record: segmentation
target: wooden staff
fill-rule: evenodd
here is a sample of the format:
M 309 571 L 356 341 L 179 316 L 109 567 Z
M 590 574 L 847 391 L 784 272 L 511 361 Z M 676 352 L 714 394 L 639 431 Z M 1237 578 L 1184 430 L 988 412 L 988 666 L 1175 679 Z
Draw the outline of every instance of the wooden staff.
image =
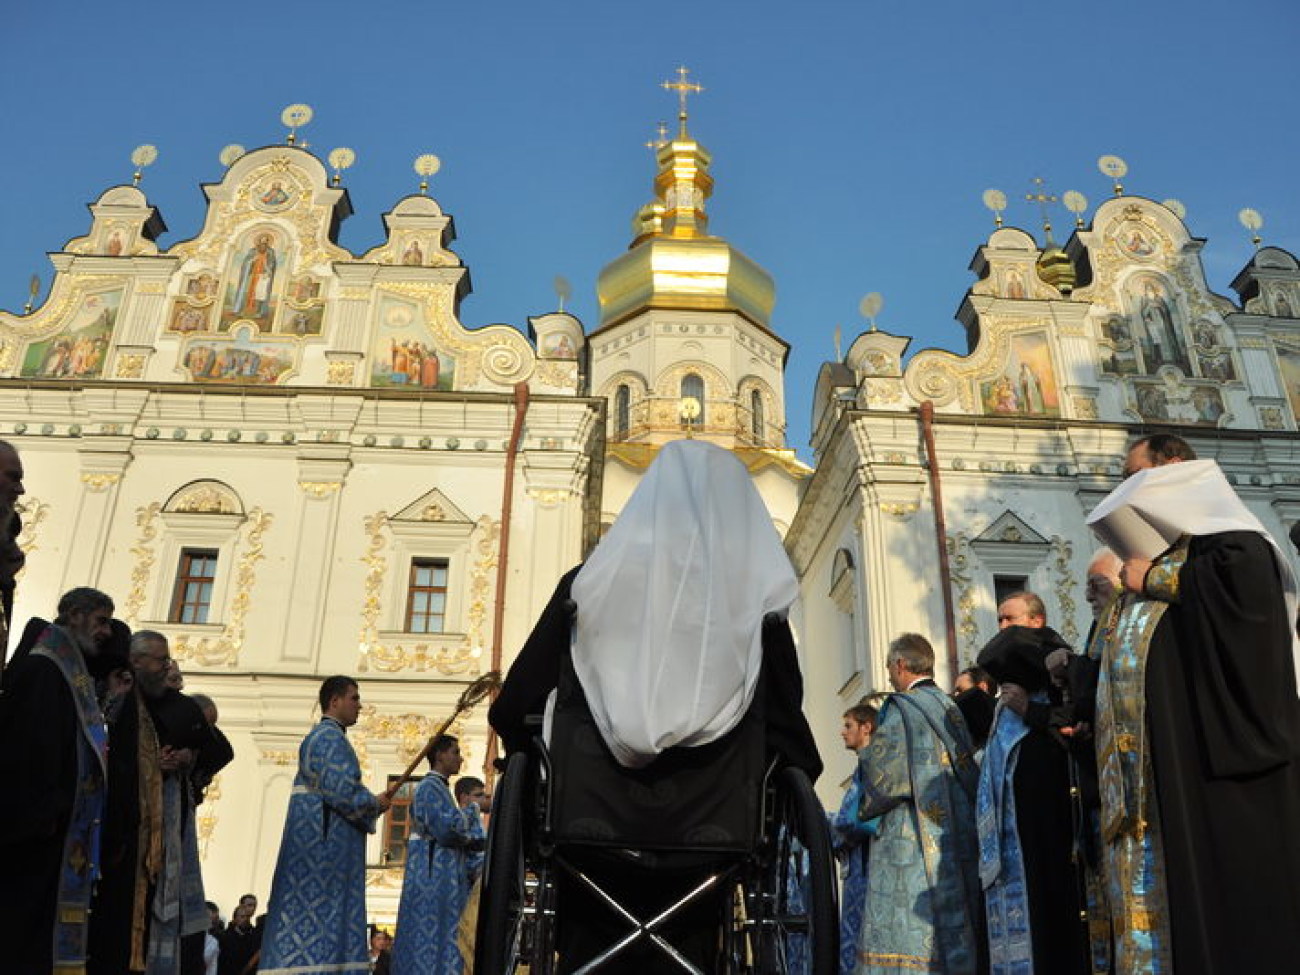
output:
M 482 675 L 467 687 L 459 698 L 453 712 L 430 738 L 424 747 L 408 766 L 401 776 L 390 785 L 383 796 L 391 800 L 398 790 L 411 779 L 418 766 L 428 755 L 434 744 L 446 731 L 462 712 L 478 704 L 501 685 L 502 679 L 499 671 L 493 670 Z

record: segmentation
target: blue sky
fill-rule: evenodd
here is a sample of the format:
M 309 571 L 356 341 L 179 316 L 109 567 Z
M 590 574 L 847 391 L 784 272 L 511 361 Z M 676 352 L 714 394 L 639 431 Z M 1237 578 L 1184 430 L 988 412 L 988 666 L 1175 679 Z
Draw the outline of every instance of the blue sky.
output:
M 829 2 L 545 3 L 284 2 L 59 4 L 12 0 L 0 42 L 5 71 L 0 106 L 7 130 L 0 171 L 0 308 L 20 310 L 33 271 L 49 282 L 49 252 L 89 226 L 85 204 L 130 175 L 132 147 L 153 142 L 161 154 L 142 185 L 169 225 L 164 246 L 194 235 L 202 223 L 201 183 L 219 179 L 218 151 L 232 141 L 250 148 L 283 140 L 279 112 L 288 102 L 309 102 L 317 114 L 302 136 L 321 153 L 346 144 L 359 156 L 344 178 L 357 213 L 343 227 L 340 243 L 357 253 L 381 240 L 381 214 L 418 185 L 410 160 L 427 151 L 443 159 L 431 192 L 456 220 L 458 252 L 470 268 L 474 291 L 461 308 L 465 324 L 513 323 L 555 308 L 552 280 L 561 273 L 574 285 L 568 308 L 594 328 L 596 275 L 629 244 L 631 215 L 649 198 L 654 161 L 643 145 L 675 111 L 675 100 L 657 85 L 683 63 L 707 90 L 692 102 L 692 132 L 715 156 L 711 227 L 772 272 L 778 288 L 773 326 L 793 347 L 786 375 L 790 444 L 806 456 L 812 382 L 841 324 L 847 344 L 863 326 L 857 304 L 869 290 L 885 295 L 879 327 L 915 338 L 910 350 L 965 347 L 953 315 L 972 279 L 966 264 L 994 226 L 980 195 L 995 186 L 1010 197 L 1007 222 L 1037 231 L 1037 212 L 1022 199 L 1037 175 L 1056 193 L 1078 189 L 1096 206 L 1110 191 L 1096 157 L 1115 152 L 1128 160 L 1130 192 L 1185 203 L 1192 234 L 1210 239 L 1203 256 L 1211 286 L 1222 293 L 1252 250 L 1235 214 L 1246 205 L 1265 214 L 1265 242 L 1300 252 L 1300 183 L 1294 176 L 1300 132 L 1294 101 L 1300 89 L 1300 8 L 1291 0 L 1096 2 L 1090 4 Z

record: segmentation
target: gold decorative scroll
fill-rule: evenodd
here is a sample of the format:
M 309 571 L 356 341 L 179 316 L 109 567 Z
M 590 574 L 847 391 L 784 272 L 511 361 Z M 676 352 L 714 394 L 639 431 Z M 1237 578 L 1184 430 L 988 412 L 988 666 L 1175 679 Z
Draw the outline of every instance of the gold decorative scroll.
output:
M 1068 644 L 1074 644 L 1080 635 L 1075 621 L 1076 603 L 1073 595 L 1076 578 L 1071 562 L 1073 552 L 1072 543 L 1059 536 L 1053 536 L 1050 549 L 1055 575 L 1055 587 L 1061 622 L 1059 632 Z
M 150 505 L 138 508 L 136 514 L 136 523 L 140 531 L 140 537 L 130 551 L 134 559 L 131 580 L 131 588 L 123 607 L 123 620 L 134 627 L 137 623 L 146 598 L 146 593 L 155 557 L 152 544 L 157 534 L 157 519 L 162 507 L 161 503 L 155 502 Z

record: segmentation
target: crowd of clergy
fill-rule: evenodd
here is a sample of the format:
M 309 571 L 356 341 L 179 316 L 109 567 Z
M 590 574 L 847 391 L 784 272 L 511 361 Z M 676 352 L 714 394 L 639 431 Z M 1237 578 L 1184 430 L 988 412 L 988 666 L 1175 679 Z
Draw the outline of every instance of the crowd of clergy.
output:
M 1294 972 L 1293 932 L 1300 929 L 1300 650 L 1295 579 L 1287 557 L 1218 469 L 1172 434 L 1138 439 L 1126 454 L 1125 480 L 1088 518 L 1098 540 L 1084 588 L 1094 621 L 1082 645 L 1072 648 L 1051 625 L 1043 599 L 1028 590 L 1005 595 L 998 607 L 999 631 L 948 689 L 937 685 L 934 648 L 922 634 L 902 633 L 890 642 L 885 665 L 889 686 L 844 712 L 841 738 L 857 759 L 841 804 L 828 818 L 839 866 L 841 975 L 1098 975 Z M 320 721 L 303 739 L 266 913 L 246 894 L 223 931 L 202 888 L 197 817 L 208 783 L 234 757 L 210 698 L 187 693 L 165 636 L 117 622 L 110 595 L 81 586 L 60 597 L 51 622 L 34 618 L 19 632 L 0 689 L 0 772 L 8 786 L 0 811 L 0 943 L 14 975 L 225 975 L 393 972 L 452 975 L 470 970 L 490 798 L 483 780 L 462 775 L 459 741 L 445 734 L 429 742 L 428 771 L 413 789 L 396 937 L 369 925 L 365 897 L 366 842 L 394 795 L 369 791 L 347 733 L 361 713 L 361 687 L 349 676 L 328 677 L 319 688 Z M 517 745 L 523 715 L 547 701 L 569 652 L 601 733 L 620 764 L 644 767 L 665 747 L 710 743 L 734 728 L 754 695 L 754 669 L 726 670 L 745 656 L 766 666 L 770 749 L 815 779 L 822 766 L 800 708 L 802 685 L 785 615 L 798 590 L 791 570 L 746 473 L 728 452 L 691 440 L 666 447 L 591 560 L 565 576 L 489 714 L 508 751 Z M 707 634 L 692 653 L 726 690 L 706 717 L 678 715 L 676 699 L 653 700 L 629 675 L 649 651 L 671 673 L 685 632 Z M 21 552 L 16 543 L 23 470 L 16 449 L 0 441 L 0 584 L 5 646 Z M 627 602 L 659 587 L 672 596 L 677 622 L 657 622 L 653 598 L 641 623 Z M 703 618 L 690 601 L 726 588 L 735 620 Z M 654 546 L 698 561 L 699 575 L 674 554 L 657 570 Z M 597 918 L 569 919 L 570 932 Z M 603 971 L 646 971 L 616 963 Z

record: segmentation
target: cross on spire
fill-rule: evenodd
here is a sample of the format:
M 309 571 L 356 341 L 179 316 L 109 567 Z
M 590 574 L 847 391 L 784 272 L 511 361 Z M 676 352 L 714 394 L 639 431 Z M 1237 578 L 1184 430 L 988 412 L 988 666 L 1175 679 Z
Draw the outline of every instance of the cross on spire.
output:
M 660 121 L 657 125 L 657 133 L 654 139 L 645 143 L 645 147 L 656 151 L 666 145 L 669 141 L 667 133 L 668 126 L 666 122 Z
M 1052 229 L 1047 205 L 1058 202 L 1058 198 L 1055 194 L 1047 194 L 1045 180 L 1041 177 L 1034 177 L 1032 181 L 1036 192 L 1027 193 L 1025 198 L 1029 202 L 1038 204 L 1043 224 L 1043 228 L 1050 242 Z
M 677 69 L 678 77 L 676 81 L 665 81 L 661 83 L 663 89 L 677 92 L 679 99 L 679 112 L 680 134 L 682 138 L 687 136 L 687 99 L 690 94 L 698 94 L 704 90 L 702 86 L 688 80 L 689 71 L 685 66 L 681 66 Z

